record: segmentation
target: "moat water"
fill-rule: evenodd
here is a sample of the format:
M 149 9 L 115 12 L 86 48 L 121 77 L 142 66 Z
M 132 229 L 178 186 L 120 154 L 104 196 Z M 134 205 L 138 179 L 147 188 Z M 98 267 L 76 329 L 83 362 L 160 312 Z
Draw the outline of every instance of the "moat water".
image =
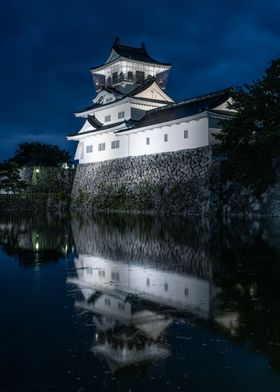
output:
M 195 219 L 171 218 L 167 219 L 137 216 L 59 217 L 33 215 L 26 216 L 10 215 L 0 217 L 0 392 L 117 391 L 280 391 L 280 219 L 232 220 L 221 223 Z

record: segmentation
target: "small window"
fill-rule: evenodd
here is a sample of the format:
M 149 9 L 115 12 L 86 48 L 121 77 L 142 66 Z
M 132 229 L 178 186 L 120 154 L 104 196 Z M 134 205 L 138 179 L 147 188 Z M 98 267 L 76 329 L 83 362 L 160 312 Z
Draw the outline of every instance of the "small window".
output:
M 122 111 L 118 113 L 118 119 L 121 119 L 125 117 L 125 113 L 126 112 Z
M 111 100 L 112 102 L 112 98 L 106 98 L 106 103 L 110 102 Z
M 147 287 L 151 286 L 150 285 L 150 279 L 148 277 L 146 283 Z
M 188 138 L 188 130 L 184 130 L 184 137 L 185 139 Z
M 118 140 L 114 140 L 116 141 L 112 141 L 111 144 L 111 149 L 118 149 L 120 146 L 120 141 Z
M 114 72 L 112 76 L 113 76 L 113 84 L 118 82 L 118 72 Z
M 112 83 L 112 79 L 113 78 L 109 77 L 107 79 L 107 84 L 111 85 Z
M 144 81 L 144 79 L 145 75 L 143 71 L 136 71 L 136 83 L 143 83 Z
M 124 303 L 119 302 L 118 305 L 119 310 L 125 311 L 123 310 L 125 310 L 125 306 Z
M 167 142 L 168 140 L 168 134 L 164 134 L 164 142 Z
M 129 70 L 127 76 L 129 81 L 133 81 L 133 73 L 130 71 Z
M 105 122 L 107 122 L 111 121 L 111 115 L 106 115 L 105 118 Z
M 105 298 L 105 303 L 107 306 L 111 306 L 111 302 L 110 298 L 105 297 L 107 298 Z
M 165 283 L 164 286 L 164 290 L 167 291 L 168 291 L 168 283 Z
M 105 143 L 102 143 L 98 144 L 98 151 L 104 151 L 105 149 Z
M 103 277 L 104 279 L 105 275 L 105 270 L 100 270 L 99 268 L 98 273 L 98 275 L 99 277 Z
M 189 293 L 189 292 L 188 288 L 185 288 L 184 293 L 185 297 L 188 297 Z
M 148 136 L 146 139 L 146 145 L 150 145 L 150 138 Z
M 120 277 L 118 272 L 112 272 L 111 275 L 111 279 L 114 281 L 119 281 L 120 279 Z
M 88 153 L 92 153 L 93 149 L 93 145 L 89 145 L 87 146 L 86 147 L 86 152 Z

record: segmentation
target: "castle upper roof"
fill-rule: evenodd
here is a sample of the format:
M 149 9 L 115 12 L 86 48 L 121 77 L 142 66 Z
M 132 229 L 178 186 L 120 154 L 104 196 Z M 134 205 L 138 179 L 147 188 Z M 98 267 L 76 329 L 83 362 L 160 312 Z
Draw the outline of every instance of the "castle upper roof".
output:
M 154 59 L 149 55 L 147 51 L 144 43 L 142 43 L 140 48 L 137 48 L 125 45 L 120 44 L 119 39 L 118 37 L 117 37 L 112 47 L 118 55 L 125 58 L 142 62 L 149 63 L 164 65 L 170 65 L 172 64 L 159 62 L 159 61 Z

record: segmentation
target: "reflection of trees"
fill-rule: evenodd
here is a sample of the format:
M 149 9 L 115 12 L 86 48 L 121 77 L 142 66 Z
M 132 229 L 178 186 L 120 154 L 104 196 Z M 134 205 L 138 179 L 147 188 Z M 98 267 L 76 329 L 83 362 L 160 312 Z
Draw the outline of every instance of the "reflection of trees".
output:
M 240 344 L 250 344 L 255 351 L 265 354 L 274 369 L 280 372 L 280 303 L 279 299 L 280 285 L 280 242 L 275 241 L 278 232 L 279 234 L 280 222 L 276 219 L 257 223 L 249 222 L 241 226 L 242 222 L 232 222 L 229 226 L 225 225 L 221 239 L 221 260 L 220 264 L 221 270 L 219 275 L 215 277 L 215 284 L 221 288 L 219 299 L 221 308 L 231 309 L 239 315 L 238 326 L 235 330 L 234 341 Z
M 2 215 L 0 221 L 0 244 L 6 253 L 11 256 L 17 256 L 21 264 L 30 265 L 58 261 L 59 258 L 66 255 L 71 248 L 72 244 L 71 228 L 67 217 L 48 216 L 36 214 L 32 216 L 22 215 Z

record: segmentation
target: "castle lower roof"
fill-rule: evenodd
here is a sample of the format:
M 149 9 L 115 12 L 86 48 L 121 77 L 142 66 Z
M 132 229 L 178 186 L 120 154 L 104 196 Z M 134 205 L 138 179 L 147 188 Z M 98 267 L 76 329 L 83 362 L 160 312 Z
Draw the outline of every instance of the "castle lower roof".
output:
M 137 121 L 131 122 L 129 130 L 134 129 L 162 123 L 178 119 L 195 115 L 213 109 L 228 100 L 230 96 L 230 89 L 226 89 L 215 92 L 183 101 L 182 102 L 169 104 L 165 106 L 147 111 L 144 117 Z M 232 112 L 226 111 L 217 111 L 216 109 L 216 114 L 220 113 L 226 115 L 229 113 L 232 115 Z M 126 129 L 116 132 L 119 133 L 127 131 Z

